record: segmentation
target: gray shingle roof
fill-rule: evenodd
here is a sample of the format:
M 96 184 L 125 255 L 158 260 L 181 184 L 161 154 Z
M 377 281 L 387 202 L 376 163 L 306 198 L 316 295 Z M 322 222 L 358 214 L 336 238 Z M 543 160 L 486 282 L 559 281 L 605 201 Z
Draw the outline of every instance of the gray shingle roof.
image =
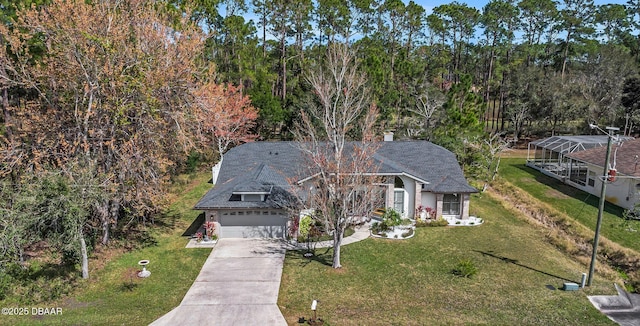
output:
M 196 204 L 195 209 L 228 208 L 264 208 L 277 206 L 273 199 L 280 196 L 291 189 L 290 184 L 308 177 L 304 156 L 296 142 L 252 142 L 235 147 L 225 154 L 216 185 Z M 378 173 L 393 175 L 405 174 L 428 182 L 422 190 L 440 193 L 470 193 L 478 191 L 468 184 L 453 153 L 435 144 L 425 141 L 392 141 L 390 142 L 381 142 L 373 158 L 378 164 Z M 229 201 L 232 193 L 242 191 L 266 191 L 270 188 L 273 194 L 278 192 L 279 196 L 268 196 L 266 202 L 251 202 Z

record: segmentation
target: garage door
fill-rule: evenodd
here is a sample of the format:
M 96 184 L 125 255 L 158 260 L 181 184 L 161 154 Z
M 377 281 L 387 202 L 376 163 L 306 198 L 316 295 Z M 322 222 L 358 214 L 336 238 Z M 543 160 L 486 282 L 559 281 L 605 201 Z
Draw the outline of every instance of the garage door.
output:
M 284 238 L 286 235 L 286 229 L 288 218 L 283 212 L 277 211 L 232 211 L 222 213 L 220 217 L 220 238 Z

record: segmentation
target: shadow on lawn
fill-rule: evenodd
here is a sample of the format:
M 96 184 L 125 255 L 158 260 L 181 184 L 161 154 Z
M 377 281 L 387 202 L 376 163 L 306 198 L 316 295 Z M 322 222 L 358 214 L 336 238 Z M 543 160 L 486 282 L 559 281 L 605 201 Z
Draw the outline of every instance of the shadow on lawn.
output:
M 326 266 L 332 266 L 332 255 L 328 252 L 333 248 L 325 248 L 327 249 L 320 253 L 320 250 L 314 250 L 313 255 L 309 257 L 304 257 L 305 253 L 311 253 L 307 250 L 293 250 L 287 251 L 286 255 L 290 258 L 292 258 L 300 260 L 300 265 L 304 267 L 311 263 L 313 261 L 317 262 Z
M 563 194 L 572 198 L 580 201 L 597 209 L 599 205 L 599 198 L 596 196 L 583 191 L 564 183 L 557 179 L 553 178 L 523 164 L 517 164 L 513 166 L 527 173 L 536 181 L 558 191 Z M 621 208 L 608 202 L 605 202 L 605 211 L 621 218 L 624 210 Z
M 569 282 L 576 282 L 575 280 L 568 279 L 557 275 L 551 274 L 547 272 L 519 263 L 518 260 L 513 259 L 494 254 L 495 253 L 476 250 L 474 251 L 486 256 L 501 260 L 506 263 L 509 263 L 529 270 L 548 276 L 552 277 Z

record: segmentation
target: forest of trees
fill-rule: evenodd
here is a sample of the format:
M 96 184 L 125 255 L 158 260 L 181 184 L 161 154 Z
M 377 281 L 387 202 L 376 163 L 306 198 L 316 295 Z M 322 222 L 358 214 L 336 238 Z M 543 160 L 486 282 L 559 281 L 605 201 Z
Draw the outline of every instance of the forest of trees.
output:
M 400 138 L 428 139 L 454 151 L 465 170 L 484 182 L 494 175 L 494 154 L 509 140 L 560 133 L 582 133 L 589 122 L 618 126 L 627 134 L 635 134 L 640 126 L 640 77 L 637 70 L 640 59 L 640 1 L 632 0 L 626 5 L 615 4 L 595 5 L 593 0 L 490 0 L 481 10 L 456 1 L 428 10 L 412 1 L 338 0 L 170 0 L 156 1 L 134 0 L 0 0 L 0 230 L 0 270 L 25 261 L 25 251 L 43 239 L 62 254 L 62 261 L 82 265 L 83 276 L 88 278 L 87 253 L 100 244 L 108 244 L 113 236 L 126 238 L 128 230 L 148 221 L 163 208 L 167 184 L 174 175 L 188 170 L 197 159 L 215 160 L 236 143 L 257 139 L 291 139 L 315 94 L 309 82 L 309 68 L 324 58 L 331 44 L 347 44 L 354 53 L 370 97 L 378 111 L 376 131 L 391 130 Z
M 210 34 L 207 59 L 216 64 L 218 81 L 240 85 L 260 111 L 258 129 L 262 138 L 290 138 L 287 128 L 296 119 L 309 93 L 304 81 L 305 67 L 322 56 L 327 45 L 333 42 L 346 42 L 356 48 L 381 115 L 382 126 L 404 137 L 431 138 L 433 128 L 445 118 L 440 109 L 425 110 L 423 99 L 428 99 L 437 107 L 446 100 L 440 93 L 445 93 L 465 75 L 470 76 L 472 90 L 482 97 L 485 114 L 481 116 L 488 130 L 510 132 L 517 139 L 521 134 L 552 132 L 577 132 L 575 121 L 590 121 L 634 129 L 640 118 L 633 105 L 621 101 L 624 90 L 634 93 L 640 47 L 638 35 L 640 3 L 595 5 L 592 0 L 553 0 L 490 1 L 480 10 L 456 1 L 434 8 L 432 13 L 414 2 L 362 0 L 344 1 L 326 0 L 310 1 L 265 0 L 242 1 L 198 0 L 192 14 Z M 176 1 L 182 5 L 191 1 Z

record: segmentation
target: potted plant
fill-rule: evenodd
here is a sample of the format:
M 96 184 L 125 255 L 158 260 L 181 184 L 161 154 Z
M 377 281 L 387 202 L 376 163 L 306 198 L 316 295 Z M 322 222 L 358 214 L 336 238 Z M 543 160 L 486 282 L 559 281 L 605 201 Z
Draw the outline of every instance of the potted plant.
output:
M 206 236 L 208 240 L 216 240 L 213 238 L 215 235 L 215 223 L 212 221 L 208 221 L 204 223 L 205 233 L 206 231 Z
M 425 210 L 425 214 L 426 218 L 431 219 L 433 216 L 435 212 L 435 210 L 431 207 L 425 207 L 424 210 Z
M 420 204 L 416 210 L 416 216 L 417 216 L 422 220 L 424 221 L 426 218 L 427 214 L 424 206 L 421 205 Z
M 200 232 L 198 232 L 195 234 L 196 240 L 198 243 L 202 242 L 203 238 L 203 234 Z

